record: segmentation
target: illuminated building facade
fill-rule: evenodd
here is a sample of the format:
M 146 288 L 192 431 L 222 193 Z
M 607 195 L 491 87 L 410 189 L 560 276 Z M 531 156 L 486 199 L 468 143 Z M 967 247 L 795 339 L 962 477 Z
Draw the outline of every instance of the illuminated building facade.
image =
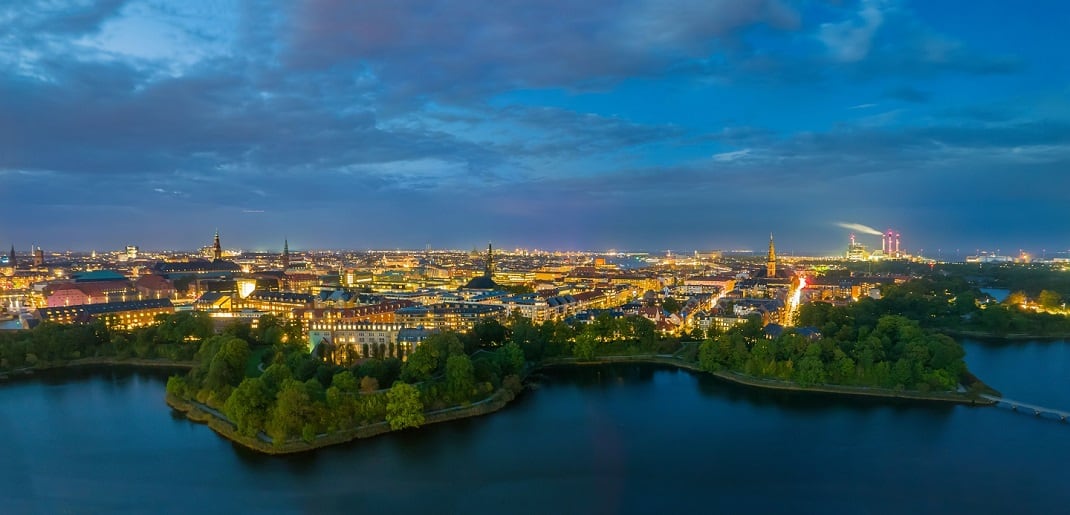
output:
M 771 278 L 776 276 L 777 265 L 774 242 L 772 233 L 770 233 L 770 238 L 769 242 L 766 266 L 766 276 Z
M 860 244 L 856 242 L 855 235 L 851 233 L 850 237 L 850 241 L 846 255 L 846 258 L 851 261 L 864 261 L 869 259 L 869 253 L 865 245 Z
M 492 318 L 500 321 L 504 319 L 507 314 L 505 307 L 501 305 L 454 303 L 441 303 L 428 306 L 416 306 L 400 309 L 395 313 L 397 322 L 409 327 L 423 327 L 444 330 L 451 330 L 463 332 L 470 330 L 478 321 L 488 318 Z
M 393 357 L 403 358 L 412 352 L 412 348 L 402 348 L 398 344 L 398 334 L 405 327 L 400 324 L 370 323 L 334 320 L 323 320 L 310 323 L 309 336 L 310 349 L 320 345 L 333 346 L 332 351 L 336 357 L 345 357 L 347 362 L 355 359 Z
M 314 307 L 315 297 L 309 294 L 289 292 L 261 291 L 254 291 L 241 301 L 241 309 L 262 311 L 287 318 L 294 318 L 294 311 L 298 309 Z
M 172 298 L 176 293 L 173 283 L 162 276 L 151 274 L 139 276 L 134 285 L 140 299 L 165 298 Z
M 62 282 L 48 285 L 44 291 L 46 298 L 46 306 L 51 307 L 74 306 L 86 304 L 98 304 L 139 300 L 138 294 L 127 278 L 120 274 L 109 270 L 96 271 L 73 274 L 70 281 Z
M 43 321 L 67 324 L 88 323 L 94 320 L 102 320 L 108 328 L 127 330 L 156 324 L 156 316 L 174 313 L 174 307 L 169 299 L 152 299 L 139 301 L 117 302 L 98 304 L 86 304 L 75 306 L 41 308 L 37 310 L 39 318 Z

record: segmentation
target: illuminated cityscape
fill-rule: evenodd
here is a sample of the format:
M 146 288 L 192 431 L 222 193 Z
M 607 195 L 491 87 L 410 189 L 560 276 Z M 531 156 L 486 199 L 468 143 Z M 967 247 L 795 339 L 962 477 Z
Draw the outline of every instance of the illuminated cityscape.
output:
M 763 324 L 793 325 L 799 305 L 811 299 L 840 303 L 878 294 L 880 285 L 897 278 L 859 273 L 835 285 L 825 284 L 811 272 L 814 266 L 837 269 L 851 262 L 900 260 L 927 263 L 934 260 L 905 252 L 899 232 L 891 230 L 880 234 L 882 249 L 871 252 L 852 235 L 842 257 L 779 256 L 771 234 L 764 263 L 751 253 L 711 252 L 678 253 L 570 252 L 527 250 L 501 251 L 489 244 L 485 252 L 446 250 L 398 251 L 292 251 L 286 239 L 278 252 L 225 251 L 219 232 L 197 252 L 146 252 L 133 245 L 110 252 L 44 254 L 38 247 L 27 260 L 12 249 L 0 277 L 0 291 L 7 327 L 29 329 L 42 322 L 86 323 L 99 318 L 110 327 L 129 329 L 155 324 L 156 315 L 189 311 L 204 312 L 213 320 L 217 331 L 238 320 L 255 326 L 262 315 L 271 315 L 298 321 L 311 349 L 321 344 L 345 348 L 335 354 L 351 361 L 372 356 L 405 357 L 419 341 L 410 338 L 440 331 L 466 331 L 485 318 L 505 322 L 513 313 L 537 323 L 554 320 L 580 324 L 606 312 L 614 317 L 641 316 L 654 322 L 659 332 L 667 336 L 702 335 L 712 327 L 723 331 L 758 314 Z M 1054 257 L 1046 262 L 1058 267 L 1067 260 Z M 987 256 L 986 261 L 997 262 L 1003 258 Z M 666 302 L 676 309 L 662 309 Z
M 204 312 L 214 320 L 217 331 L 238 320 L 255 324 L 263 314 L 299 321 L 311 348 L 321 344 L 348 347 L 337 355 L 353 360 L 374 355 L 403 358 L 413 347 L 402 340 L 405 335 L 468 330 L 483 319 L 505 322 L 513 313 L 539 323 L 549 321 L 589 322 L 602 312 L 615 317 L 643 316 L 655 323 L 659 332 L 667 335 L 702 334 L 713 325 L 725 330 L 757 313 L 765 324 L 787 323 L 787 299 L 800 297 L 793 269 L 776 254 L 772 237 L 764 265 L 742 253 L 706 252 L 692 255 L 608 252 L 500 251 L 489 244 L 485 252 L 437 250 L 411 251 L 293 251 L 284 239 L 280 253 L 225 251 L 218 231 L 207 246 L 195 252 L 145 252 L 132 245 L 112 252 L 50 254 L 47 259 L 31 264 L 14 257 L 15 266 L 5 267 L 0 290 L 11 327 L 31 328 L 42 322 L 87 323 L 98 318 L 113 328 L 130 329 L 154 324 L 156 314 L 190 311 Z M 661 309 L 664 302 L 679 306 L 671 310 Z
M 1064 479 L 1070 442 L 1070 60 L 1064 46 L 1070 3 L 1056 1 L 788 0 L 14 0 L 0 3 L 0 419 L 0 513 L 683 513 L 1062 513 L 1070 503 Z

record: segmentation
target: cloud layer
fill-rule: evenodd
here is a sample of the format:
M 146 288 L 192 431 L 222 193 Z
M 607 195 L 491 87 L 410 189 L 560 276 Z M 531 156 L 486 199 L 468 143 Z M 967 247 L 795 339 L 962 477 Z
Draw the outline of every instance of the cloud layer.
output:
M 462 247 L 491 238 L 508 246 L 579 248 L 701 248 L 754 246 L 772 229 L 784 246 L 802 251 L 833 251 L 846 240 L 833 221 L 847 219 L 900 229 L 908 246 L 1066 246 L 1067 230 L 1037 223 L 1070 216 L 1063 197 L 1070 154 L 1070 111 L 1065 57 L 1036 43 L 1060 30 L 1049 15 L 997 46 L 987 36 L 1004 13 L 972 13 L 890 0 L 820 3 L 769 0 L 389 1 L 224 2 L 197 0 L 178 5 L 154 0 L 56 2 L 37 0 L 0 6 L 0 241 L 39 242 L 54 248 L 151 247 L 194 247 L 217 226 L 238 246 L 271 247 L 285 234 L 303 234 L 305 247 Z M 937 31 L 957 16 L 971 16 L 973 30 Z

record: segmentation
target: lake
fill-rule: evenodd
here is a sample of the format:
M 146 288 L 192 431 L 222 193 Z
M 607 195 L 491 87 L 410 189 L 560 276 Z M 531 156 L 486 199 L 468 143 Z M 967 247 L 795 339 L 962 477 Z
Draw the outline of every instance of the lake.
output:
M 236 447 L 206 428 L 174 414 L 163 402 L 166 373 L 111 369 L 53 373 L 0 386 L 0 492 L 5 513 L 187 512 L 296 513 L 350 512 L 517 513 L 821 512 L 826 513 L 982 512 L 1064 512 L 1070 497 L 1063 480 L 1070 455 L 1070 425 L 1001 409 L 844 398 L 747 389 L 695 373 L 648 365 L 609 365 L 547 370 L 538 387 L 498 413 L 365 440 L 297 456 L 269 458 Z M 966 341 L 970 369 L 1010 398 L 1070 409 L 1070 390 L 1064 373 L 1070 366 L 1070 346 L 1065 342 L 995 345 Z

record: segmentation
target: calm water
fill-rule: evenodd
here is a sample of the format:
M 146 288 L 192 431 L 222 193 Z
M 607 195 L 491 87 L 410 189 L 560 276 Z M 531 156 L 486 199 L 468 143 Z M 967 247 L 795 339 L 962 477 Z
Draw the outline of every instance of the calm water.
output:
M 1070 498 L 1063 479 L 1070 464 L 1070 425 L 998 409 L 899 404 L 754 391 L 685 372 L 650 366 L 610 366 L 550 371 L 541 386 L 498 414 L 386 436 L 290 458 L 263 457 L 237 449 L 206 428 L 173 415 L 162 401 L 165 375 L 124 371 L 88 372 L 40 378 L 0 386 L 0 513 L 181 512 L 276 512 L 591 513 L 756 512 L 831 513 L 976 512 L 981 513 L 1066 512 Z M 967 341 L 971 369 L 1009 396 L 1070 409 L 1069 344 L 1062 342 L 992 346 Z
M 994 298 L 998 302 L 1002 302 L 1010 294 L 1010 290 L 1006 289 L 996 288 L 980 288 L 980 292 L 986 293 Z

